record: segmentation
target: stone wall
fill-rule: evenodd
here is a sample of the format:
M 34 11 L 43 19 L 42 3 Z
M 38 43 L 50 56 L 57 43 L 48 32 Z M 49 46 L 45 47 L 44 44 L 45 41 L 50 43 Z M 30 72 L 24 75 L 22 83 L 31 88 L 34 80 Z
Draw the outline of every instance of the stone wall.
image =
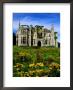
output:
M 38 42 L 40 42 L 41 46 L 54 46 L 58 47 L 58 45 L 57 38 L 55 41 L 54 34 L 54 27 L 51 28 L 50 32 L 46 32 L 45 37 L 44 34 L 44 29 L 42 29 L 42 38 L 41 39 L 37 37 L 37 29 L 36 26 L 34 32 L 33 37 L 33 41 L 32 39 L 33 43 L 33 46 L 38 46 Z M 26 35 L 23 35 L 25 34 L 21 33 L 21 30 L 18 30 L 16 34 L 16 37 L 18 34 L 18 38 L 16 38 L 16 43 L 17 41 L 16 45 L 21 46 L 31 46 L 31 34 L 32 36 L 31 31 L 32 28 L 30 27 L 28 31 L 26 28 Z M 25 36 L 26 37 L 26 43 L 25 44 L 21 43 L 21 38 Z M 27 42 L 28 40 L 28 44 Z M 57 34 L 56 33 L 56 35 L 57 35 Z M 28 37 L 28 35 L 29 35 L 29 36 Z

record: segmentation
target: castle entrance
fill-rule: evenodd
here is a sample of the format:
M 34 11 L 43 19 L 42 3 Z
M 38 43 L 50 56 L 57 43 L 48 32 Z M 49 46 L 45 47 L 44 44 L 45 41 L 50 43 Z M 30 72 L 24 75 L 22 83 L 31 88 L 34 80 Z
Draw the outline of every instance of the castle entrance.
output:
M 38 46 L 42 47 L 41 46 L 41 41 L 38 41 Z

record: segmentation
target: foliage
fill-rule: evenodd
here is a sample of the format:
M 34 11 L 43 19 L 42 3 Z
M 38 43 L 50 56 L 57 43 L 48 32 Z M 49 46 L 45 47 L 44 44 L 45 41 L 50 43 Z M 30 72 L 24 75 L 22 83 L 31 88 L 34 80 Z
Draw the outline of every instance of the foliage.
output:
M 60 75 L 60 49 L 58 48 L 44 47 L 37 48 L 33 47 L 20 47 L 14 46 L 13 49 L 13 76 L 16 77 L 59 77 Z

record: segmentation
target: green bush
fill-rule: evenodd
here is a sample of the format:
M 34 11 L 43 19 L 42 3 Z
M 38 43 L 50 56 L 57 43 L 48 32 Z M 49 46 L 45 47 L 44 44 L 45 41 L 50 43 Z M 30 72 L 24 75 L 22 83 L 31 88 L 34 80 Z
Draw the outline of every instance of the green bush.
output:
M 50 64 L 49 68 L 49 72 L 48 77 L 60 77 L 60 65 L 56 63 L 51 63 L 53 64 Z
M 42 76 L 51 77 L 59 77 L 60 75 L 60 50 L 61 49 L 57 48 L 52 47 L 54 48 L 48 47 L 20 47 L 14 46 L 13 49 L 13 76 L 16 77 L 44 77 Z

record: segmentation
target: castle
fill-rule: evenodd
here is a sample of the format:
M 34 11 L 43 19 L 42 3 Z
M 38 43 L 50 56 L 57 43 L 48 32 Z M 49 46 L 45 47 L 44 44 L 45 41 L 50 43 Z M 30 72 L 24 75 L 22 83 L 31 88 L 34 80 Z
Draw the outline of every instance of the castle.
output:
M 50 30 L 49 31 L 46 27 L 45 29 L 44 26 L 40 26 L 38 25 L 34 26 L 30 25 L 31 26 L 25 25 L 20 25 L 20 22 L 19 24 L 19 28 L 16 33 L 16 45 L 19 46 L 42 46 L 40 47 L 45 46 L 51 46 L 58 47 L 57 37 L 58 39 L 57 34 L 58 33 L 54 31 L 54 25 L 52 25 Z

